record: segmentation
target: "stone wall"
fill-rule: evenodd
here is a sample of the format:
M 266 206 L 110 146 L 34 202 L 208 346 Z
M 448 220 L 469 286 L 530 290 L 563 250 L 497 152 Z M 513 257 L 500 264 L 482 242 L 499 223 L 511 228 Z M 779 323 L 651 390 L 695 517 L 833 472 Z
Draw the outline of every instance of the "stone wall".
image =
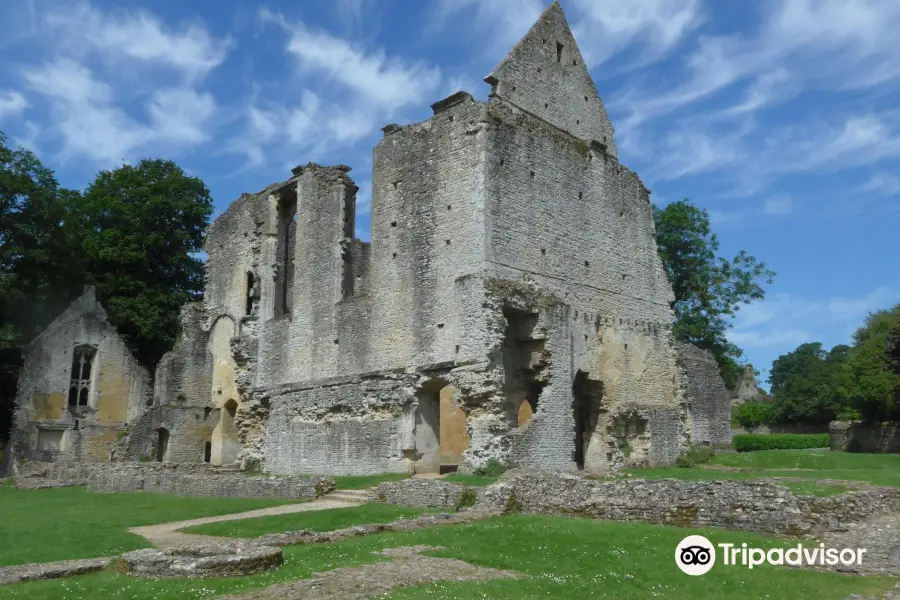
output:
M 896 422 L 835 421 L 830 424 L 829 429 L 832 450 L 837 451 L 876 453 L 900 453 L 900 423 Z
M 476 505 L 501 510 L 518 510 L 526 513 L 568 515 L 623 521 L 638 521 L 692 527 L 714 527 L 792 535 L 811 535 L 900 509 L 900 488 L 883 487 L 844 493 L 824 498 L 793 494 L 789 488 L 770 481 L 686 481 L 671 479 L 650 480 L 635 478 L 611 481 L 595 480 L 573 475 L 516 469 L 504 475 L 499 482 L 489 487 L 471 488 L 477 496 Z M 380 484 L 374 493 L 377 500 L 394 504 L 451 509 L 458 507 L 466 485 L 430 480 L 407 480 Z
M 140 491 L 202 497 L 265 498 L 315 498 L 326 494 L 335 488 L 334 480 L 325 478 L 256 476 L 219 470 L 205 465 L 183 465 L 138 463 L 99 465 L 68 463 L 57 463 L 47 466 L 31 465 L 28 470 L 31 478 L 40 476 L 50 481 L 85 483 L 89 490 L 103 493 Z
M 720 375 L 717 364 L 711 353 L 690 344 L 677 343 L 678 363 L 683 372 L 690 409 L 691 431 L 691 442 L 697 444 L 715 445 L 719 444 L 730 445 L 732 441 L 731 418 L 731 403 L 728 391 Z
M 24 367 L 19 378 L 13 439 L 18 459 L 105 461 L 109 459 L 111 449 L 128 423 L 138 417 L 151 402 L 151 379 L 147 370 L 139 364 L 113 326 L 108 323 L 105 311 L 96 299 L 94 288 L 86 287 L 85 292 L 28 345 L 24 352 Z M 72 397 L 72 379 L 80 380 Z M 80 363 L 81 356 L 91 356 L 90 360 Z M 73 361 L 79 362 L 77 370 L 73 365 Z

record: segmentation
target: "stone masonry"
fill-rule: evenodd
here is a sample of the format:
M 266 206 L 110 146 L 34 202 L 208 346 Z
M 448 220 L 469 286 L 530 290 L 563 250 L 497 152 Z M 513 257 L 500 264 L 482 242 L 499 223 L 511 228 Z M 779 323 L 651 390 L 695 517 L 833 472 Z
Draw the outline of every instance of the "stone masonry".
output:
M 610 471 L 626 466 L 671 465 L 691 443 L 728 443 L 728 408 L 720 406 L 723 387 L 707 355 L 676 347 L 671 334 L 673 293 L 657 253 L 649 190 L 618 161 L 613 128 L 559 4 L 555 1 L 485 80 L 492 87 L 486 103 L 460 91 L 432 105 L 433 117 L 408 126 L 388 125 L 374 151 L 370 243 L 354 238 L 356 187 L 346 166 L 301 165 L 286 180 L 239 198 L 208 228 L 204 302 L 183 307 L 181 340 L 157 365 L 150 406 L 129 415 L 127 434 L 113 448 L 114 459 L 231 465 L 276 474 L 353 474 L 474 469 L 490 460 L 554 470 Z

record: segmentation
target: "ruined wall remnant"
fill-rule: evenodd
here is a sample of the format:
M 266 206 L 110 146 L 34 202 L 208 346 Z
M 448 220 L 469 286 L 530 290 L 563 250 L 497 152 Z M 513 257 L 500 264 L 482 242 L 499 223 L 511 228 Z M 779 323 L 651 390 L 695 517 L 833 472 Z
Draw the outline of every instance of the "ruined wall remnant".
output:
M 689 412 L 692 425 L 692 442 L 710 445 L 730 445 L 732 440 L 732 432 L 730 424 L 731 404 L 728 392 L 720 375 L 717 364 L 711 353 L 690 344 L 677 343 L 679 367 L 683 370 L 684 383 L 690 407 Z
M 107 461 L 113 446 L 129 423 L 140 415 L 151 401 L 151 380 L 148 371 L 138 363 L 112 325 L 108 323 L 104 309 L 97 301 L 93 287 L 86 287 L 84 292 L 25 349 L 23 369 L 19 381 L 13 442 L 17 458 L 27 460 Z
M 182 338 L 158 365 L 152 408 L 140 414 L 116 448 L 116 458 L 238 465 L 279 474 L 351 474 L 472 470 L 491 461 L 556 470 L 613 471 L 622 467 L 671 465 L 693 440 L 718 439 L 721 418 L 727 430 L 729 415 L 707 400 L 684 387 L 671 334 L 673 293 L 657 253 L 649 190 L 617 158 L 613 128 L 558 3 L 553 3 L 487 79 L 493 89 L 486 103 L 460 91 L 432 104 L 433 116 L 417 124 L 387 126 L 373 153 L 370 243 L 354 238 L 357 187 L 347 166 L 307 164 L 294 167 L 289 178 L 237 199 L 208 229 L 204 302 L 182 310 Z M 64 399 L 44 395 L 34 401 L 35 410 L 54 416 Z M 59 444 L 53 432 L 44 432 L 43 445 Z

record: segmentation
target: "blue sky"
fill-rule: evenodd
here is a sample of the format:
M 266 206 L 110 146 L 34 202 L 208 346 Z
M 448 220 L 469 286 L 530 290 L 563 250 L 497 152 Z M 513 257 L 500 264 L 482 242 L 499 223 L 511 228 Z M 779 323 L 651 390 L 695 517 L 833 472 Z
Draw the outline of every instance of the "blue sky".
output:
M 900 58 L 900 3 L 895 0 L 783 0 L 739 3 L 708 0 L 564 0 L 563 5 L 614 124 L 621 162 L 638 172 L 659 205 L 686 197 L 709 211 L 727 257 L 744 248 L 779 273 L 765 301 L 742 308 L 730 336 L 764 374 L 773 359 L 803 342 L 844 343 L 868 312 L 900 302 L 900 256 L 896 241 L 900 223 Z M 547 0 L 333 0 L 329 2 L 219 0 L 214 2 L 103 0 L 10 0 L 0 5 L 4 34 L 0 42 L 0 127 L 14 143 L 33 149 L 68 187 L 84 188 L 97 171 L 148 156 L 171 158 L 209 185 L 219 213 L 236 197 L 288 176 L 290 167 L 308 162 L 349 164 L 361 190 L 358 203 L 360 236 L 367 240 L 372 148 L 386 123 L 410 123 L 430 116 L 429 104 L 462 88 L 484 100 L 488 86 L 481 81 L 546 7 Z

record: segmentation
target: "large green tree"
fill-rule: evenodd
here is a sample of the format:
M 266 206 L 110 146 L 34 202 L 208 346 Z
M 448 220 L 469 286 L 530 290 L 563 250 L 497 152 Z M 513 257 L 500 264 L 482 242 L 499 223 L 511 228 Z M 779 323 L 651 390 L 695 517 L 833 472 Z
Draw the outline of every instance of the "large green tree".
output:
M 801 344 L 796 350 L 779 357 L 773 363 L 769 378 L 770 390 L 773 400 L 772 418 L 774 422 L 788 423 L 825 424 L 833 420 L 842 412 L 846 405 L 845 371 L 851 348 L 846 345 L 839 345 L 826 352 L 818 342 Z
M 900 372 L 895 371 L 893 337 L 900 324 L 900 303 L 897 306 L 870 314 L 853 336 L 854 346 L 847 360 L 847 371 L 843 381 L 843 385 L 854 409 L 864 418 L 879 421 L 900 419 Z
M 80 194 L 60 186 L 51 170 L 46 168 L 32 152 L 24 149 L 12 149 L 7 145 L 5 136 L 0 131 L 0 447 L 5 439 L 11 426 L 22 347 L 66 306 L 83 285 L 85 273 L 78 232 L 82 223 L 78 215 Z
M 113 170 L 100 172 L 84 194 L 83 211 L 90 226 L 84 235 L 83 244 L 90 274 L 97 287 L 98 297 L 105 306 L 111 320 L 126 338 L 140 360 L 153 365 L 173 344 L 179 328 L 179 309 L 184 303 L 201 297 L 203 286 L 203 262 L 196 254 L 202 250 L 205 230 L 212 212 L 212 202 L 209 191 L 201 179 L 189 176 L 173 162 L 164 160 L 143 160 L 135 165 L 125 165 Z
M 653 206 L 659 254 L 673 288 L 675 299 L 673 307 L 676 319 L 673 331 L 676 339 L 694 344 L 711 352 L 715 357 L 726 385 L 734 388 L 743 370 L 736 360 L 742 355 L 741 349 L 727 340 L 726 333 L 731 326 L 731 319 L 739 309 L 740 305 L 764 298 L 763 283 L 771 283 L 775 274 L 766 265 L 742 250 L 731 259 L 718 256 L 719 240 L 711 230 L 708 214 L 685 199 L 668 205 L 663 209 Z

